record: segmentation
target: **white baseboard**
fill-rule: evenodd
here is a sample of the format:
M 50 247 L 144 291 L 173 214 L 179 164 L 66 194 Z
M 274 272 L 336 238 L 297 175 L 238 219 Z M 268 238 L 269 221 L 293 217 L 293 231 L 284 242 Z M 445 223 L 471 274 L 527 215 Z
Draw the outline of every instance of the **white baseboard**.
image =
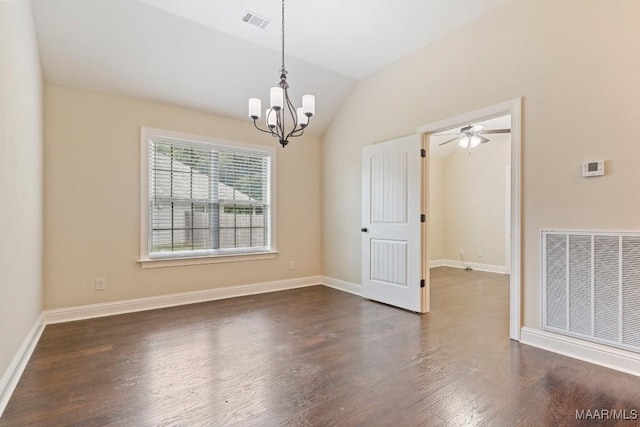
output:
M 640 376 L 640 354 L 625 350 L 609 347 L 605 345 L 589 342 L 578 339 L 533 328 L 523 327 L 521 330 L 521 343 L 529 345 L 560 354 L 573 358 L 620 371 L 636 376 Z
M 502 266 L 486 264 L 470 262 L 466 262 L 462 263 L 461 261 L 445 259 L 436 260 L 430 261 L 429 266 L 430 268 L 446 266 L 447 267 L 459 268 L 462 269 L 468 266 L 474 270 L 479 271 L 490 272 L 502 274 L 506 274 L 506 267 Z
M 329 287 L 346 292 L 356 295 L 361 296 L 362 294 L 362 286 L 358 284 L 346 281 L 325 276 L 322 276 L 322 284 Z
M 322 284 L 322 276 L 311 276 L 307 277 L 252 284 L 210 289 L 206 290 L 181 293 L 103 303 L 49 310 L 43 312 L 45 325 L 107 316 L 169 307 L 257 294 L 304 287 Z
M 44 329 L 43 315 L 41 314 L 36 320 L 33 326 L 27 335 L 0 381 L 0 417 L 1 417 L 7 405 L 14 390 L 17 385 L 36 346 Z

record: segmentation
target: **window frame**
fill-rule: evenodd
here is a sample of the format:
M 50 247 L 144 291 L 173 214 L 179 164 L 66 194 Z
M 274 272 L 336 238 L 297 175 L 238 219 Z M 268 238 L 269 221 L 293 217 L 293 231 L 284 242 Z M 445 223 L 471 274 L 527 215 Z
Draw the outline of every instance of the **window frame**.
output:
M 266 259 L 272 259 L 277 256 L 276 237 L 276 151 L 274 147 L 220 139 L 146 127 L 141 127 L 140 135 L 140 256 L 138 261 L 143 268 L 150 268 L 176 266 L 232 262 Z M 268 153 L 270 157 L 269 193 L 270 197 L 269 203 L 270 209 L 268 221 L 269 225 L 269 249 L 265 250 L 247 250 L 223 252 L 216 254 L 201 254 L 174 256 L 168 253 L 159 257 L 150 258 L 150 239 L 149 230 L 150 216 L 148 208 L 149 204 L 149 147 L 152 142 L 174 143 L 180 145 L 205 147 L 209 148 L 219 147 L 239 152 L 250 152 L 259 151 Z

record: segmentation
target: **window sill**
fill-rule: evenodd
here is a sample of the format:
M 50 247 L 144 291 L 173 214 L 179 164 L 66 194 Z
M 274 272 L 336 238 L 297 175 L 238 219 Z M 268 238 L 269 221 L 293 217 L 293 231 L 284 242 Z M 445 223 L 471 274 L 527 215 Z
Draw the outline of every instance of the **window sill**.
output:
M 182 266 L 209 264 L 236 262 L 270 259 L 275 259 L 278 253 L 277 251 L 270 251 L 268 252 L 251 253 L 241 254 L 217 255 L 194 257 L 167 258 L 149 259 L 143 259 L 138 261 L 143 269 Z

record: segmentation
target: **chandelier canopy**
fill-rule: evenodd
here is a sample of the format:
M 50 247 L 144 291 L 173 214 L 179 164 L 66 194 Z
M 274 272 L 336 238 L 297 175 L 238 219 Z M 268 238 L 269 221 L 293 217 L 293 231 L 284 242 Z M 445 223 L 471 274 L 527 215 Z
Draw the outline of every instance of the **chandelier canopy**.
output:
M 257 120 L 260 119 L 262 110 L 261 101 L 259 98 L 249 98 L 249 115 L 257 129 L 261 131 L 269 134 L 279 139 L 280 144 L 284 147 L 288 144 L 289 137 L 298 137 L 303 135 L 305 129 L 308 125 L 311 117 L 315 114 L 315 95 L 306 94 L 302 98 L 302 106 L 296 108 L 290 99 L 288 93 L 289 85 L 287 82 L 287 72 L 285 66 L 285 2 L 282 0 L 282 27 L 281 31 L 282 63 L 280 71 L 280 80 L 278 84 L 270 89 L 270 107 L 265 110 L 266 126 L 265 130 L 258 125 Z M 286 122 L 291 122 L 289 131 Z

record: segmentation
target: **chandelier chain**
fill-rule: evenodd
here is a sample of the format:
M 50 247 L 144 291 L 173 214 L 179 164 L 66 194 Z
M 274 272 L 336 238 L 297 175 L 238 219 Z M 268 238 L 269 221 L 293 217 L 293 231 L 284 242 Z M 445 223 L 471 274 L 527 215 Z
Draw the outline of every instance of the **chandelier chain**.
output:
M 282 48 L 282 65 L 281 70 L 284 75 L 285 71 L 285 20 L 285 0 L 282 0 L 282 37 L 281 35 L 282 40 L 281 44 Z

